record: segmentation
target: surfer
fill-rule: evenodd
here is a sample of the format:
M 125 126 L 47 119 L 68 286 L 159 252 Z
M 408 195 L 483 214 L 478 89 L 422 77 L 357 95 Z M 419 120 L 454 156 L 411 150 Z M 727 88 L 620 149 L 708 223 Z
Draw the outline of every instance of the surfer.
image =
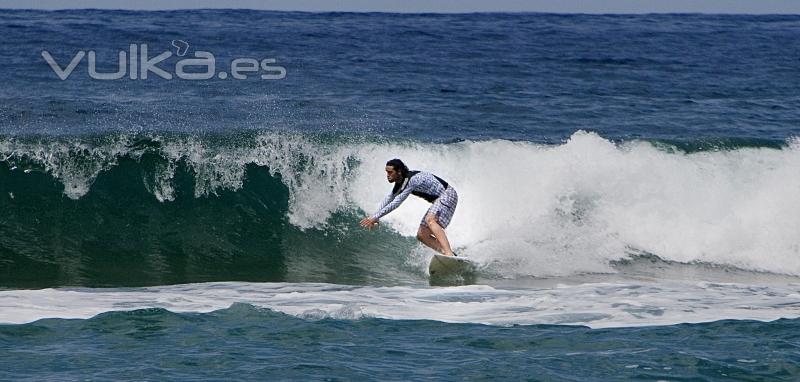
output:
M 378 212 L 361 220 L 360 225 L 371 230 L 378 222 L 380 218 L 397 208 L 411 194 L 422 198 L 432 204 L 421 221 L 417 235 L 417 239 L 427 246 L 446 256 L 455 256 L 451 248 L 444 229 L 449 225 L 456 208 L 458 196 L 454 188 L 442 179 L 428 172 L 412 171 L 398 158 L 387 161 L 385 169 L 388 181 L 395 184 L 392 190 L 383 200 L 379 208 Z

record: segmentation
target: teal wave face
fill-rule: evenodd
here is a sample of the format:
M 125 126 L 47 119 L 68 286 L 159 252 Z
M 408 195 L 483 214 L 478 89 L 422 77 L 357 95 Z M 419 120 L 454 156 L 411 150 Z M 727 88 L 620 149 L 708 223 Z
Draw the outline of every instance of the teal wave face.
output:
M 259 189 L 260 193 L 230 192 L 206 199 L 182 197 L 183 187 L 176 188 L 179 195 L 173 203 L 160 203 L 145 189 L 141 180 L 142 166 L 128 159 L 122 159 L 115 168 L 100 175 L 88 193 L 78 200 L 64 197 L 58 184 L 46 174 L 26 174 L 3 167 L 0 171 L 5 197 L 15 195 L 2 204 L 4 238 L 0 239 L 0 251 L 3 255 L 3 283 L 9 287 L 38 287 L 52 285 L 138 285 L 220 279 L 279 280 L 285 278 L 281 244 L 281 232 L 285 229 L 286 191 L 280 184 L 262 171 L 253 170 L 248 187 Z M 177 173 L 180 182 L 192 182 L 180 168 Z
M 328 230 L 311 229 L 303 230 L 287 222 L 288 193 L 285 187 L 264 168 L 249 165 L 242 190 L 222 191 L 212 196 L 196 198 L 191 194 L 192 178 L 181 165 L 176 172 L 177 184 L 175 201 L 158 202 L 145 188 L 141 180 L 142 166 L 126 158 L 113 169 L 99 176 L 88 193 L 76 201 L 63 195 L 58 184 L 45 174 L 25 174 L 9 171 L 8 166 L 0 166 L 1 187 L 5 197 L 0 206 L 0 229 L 4 233 L 0 239 L 0 271 L 3 287 L 34 288 L 64 285 L 110 286 L 154 285 L 222 280 L 275 281 L 314 281 L 359 284 L 375 278 L 385 282 L 403 276 L 387 271 L 403 263 L 388 256 L 397 254 L 396 245 L 407 247 L 414 242 L 388 232 L 381 232 L 368 238 L 354 227 L 359 217 L 350 212 L 331 217 Z
M 264 281 L 312 281 L 360 284 L 375 279 L 390 283 L 399 279 L 420 277 L 414 269 L 403 269 L 401 257 L 395 256 L 414 241 L 384 230 L 368 237 L 355 227 L 359 218 L 352 209 L 335 212 L 325 219 L 325 226 L 306 228 L 291 223 L 289 215 L 290 192 L 283 177 L 268 166 L 259 166 L 247 160 L 227 166 L 223 163 L 213 167 L 206 160 L 219 158 L 219 152 L 192 164 L 189 153 L 170 159 L 158 142 L 145 140 L 136 142 L 121 151 L 110 150 L 108 145 L 86 146 L 76 150 L 62 150 L 62 158 L 55 158 L 57 150 L 48 151 L 47 160 L 36 156 L 37 150 L 0 162 L 0 287 L 33 288 L 66 285 L 111 286 L 153 285 L 221 280 Z

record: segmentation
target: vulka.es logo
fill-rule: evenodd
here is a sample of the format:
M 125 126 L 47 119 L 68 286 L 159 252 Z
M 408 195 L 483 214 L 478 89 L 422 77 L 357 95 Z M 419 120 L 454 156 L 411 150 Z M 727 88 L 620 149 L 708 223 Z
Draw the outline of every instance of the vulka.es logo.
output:
M 87 52 L 82 50 L 77 52 L 66 66 L 59 65 L 48 51 L 44 50 L 40 54 L 61 80 L 67 80 L 84 58 L 88 55 L 88 75 L 92 78 L 98 80 L 118 80 L 127 77 L 133 80 L 146 80 L 150 74 L 169 80 L 176 78 L 187 80 L 208 80 L 216 76 L 221 79 L 227 79 L 229 74 L 227 71 L 216 72 L 216 59 L 212 53 L 205 51 L 194 51 L 194 58 L 187 58 L 179 60 L 176 64 L 174 70 L 174 75 L 158 65 L 172 56 L 172 52 L 165 51 L 153 57 L 149 57 L 148 44 L 130 44 L 128 51 L 122 50 L 118 52 L 118 71 L 98 73 L 96 52 L 92 50 Z M 267 80 L 279 80 L 286 77 L 286 68 L 276 65 L 276 58 L 266 58 L 259 61 L 253 58 L 235 58 L 230 65 L 230 74 L 232 78 L 239 80 L 248 79 L 248 74 L 253 75 L 260 72 L 260 78 Z M 180 40 L 173 40 L 172 45 L 177 48 L 178 56 L 184 56 L 190 47 L 187 42 Z M 185 70 L 191 67 L 195 68 L 190 73 Z

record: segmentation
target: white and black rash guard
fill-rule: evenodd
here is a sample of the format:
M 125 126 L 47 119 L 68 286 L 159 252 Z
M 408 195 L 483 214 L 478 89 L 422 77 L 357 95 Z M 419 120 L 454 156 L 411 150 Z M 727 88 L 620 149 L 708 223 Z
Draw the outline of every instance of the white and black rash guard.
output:
M 378 211 L 371 218 L 378 219 L 392 211 L 405 201 L 409 194 L 413 194 L 422 198 L 431 203 L 433 203 L 448 187 L 448 183 L 431 173 L 418 171 L 410 171 L 409 176 L 403 179 L 402 183 L 396 184 L 392 191 L 383 200 Z

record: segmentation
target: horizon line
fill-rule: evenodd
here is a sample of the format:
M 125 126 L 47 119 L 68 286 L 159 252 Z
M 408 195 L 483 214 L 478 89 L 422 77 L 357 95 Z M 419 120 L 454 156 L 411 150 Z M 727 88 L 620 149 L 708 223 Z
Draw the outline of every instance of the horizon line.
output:
M 49 12 L 86 10 L 87 11 L 131 11 L 154 12 L 189 11 L 223 11 L 227 10 L 250 11 L 285 13 L 298 13 L 321 14 L 335 13 L 348 14 L 400 14 L 415 15 L 428 14 L 451 15 L 484 14 L 530 14 L 553 15 L 725 15 L 758 16 L 799 16 L 800 12 L 795 13 L 781 12 L 759 12 L 755 13 L 728 11 L 657 11 L 640 12 L 632 11 L 559 11 L 517 10 L 473 10 L 457 11 L 417 10 L 402 11 L 392 10 L 318 10 L 296 9 L 275 9 L 240 7 L 196 7 L 154 8 L 110 7 L 50 7 L 35 8 L 27 7 L 17 8 L 7 7 L 0 5 L 0 11 L 38 11 Z

